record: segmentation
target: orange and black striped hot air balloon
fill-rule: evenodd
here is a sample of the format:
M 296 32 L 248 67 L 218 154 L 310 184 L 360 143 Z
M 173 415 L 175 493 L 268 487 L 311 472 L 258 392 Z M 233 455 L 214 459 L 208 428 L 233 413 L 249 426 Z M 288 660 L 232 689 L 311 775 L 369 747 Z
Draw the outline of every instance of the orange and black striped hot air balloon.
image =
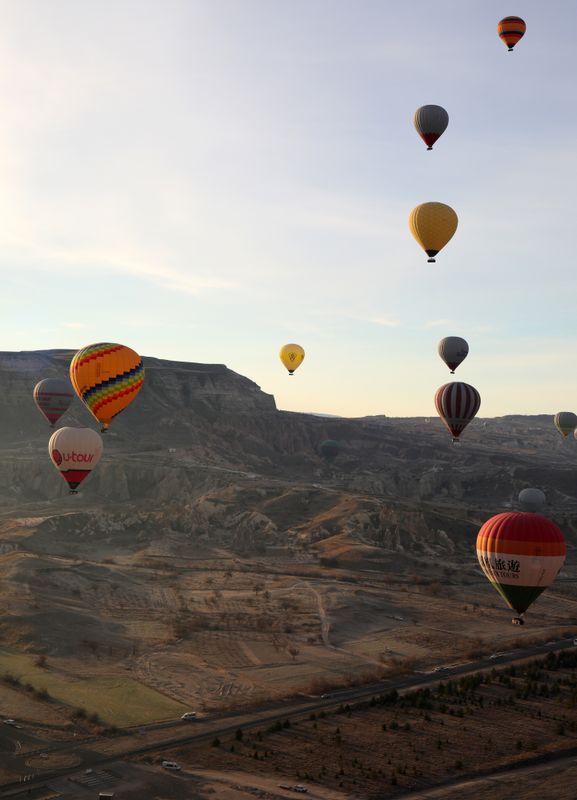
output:
M 510 53 L 515 46 L 524 35 L 526 30 L 526 24 L 522 18 L 515 16 L 507 16 L 500 21 L 497 26 L 498 35 L 507 46 Z

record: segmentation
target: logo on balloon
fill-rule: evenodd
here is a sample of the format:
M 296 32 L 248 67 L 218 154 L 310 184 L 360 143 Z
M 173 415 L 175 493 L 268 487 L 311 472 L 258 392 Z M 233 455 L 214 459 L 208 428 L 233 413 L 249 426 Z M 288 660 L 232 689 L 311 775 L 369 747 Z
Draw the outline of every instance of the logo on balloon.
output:
M 57 466 L 60 466 L 63 460 L 62 455 L 59 450 L 55 449 L 53 449 L 51 454 L 53 460 Z

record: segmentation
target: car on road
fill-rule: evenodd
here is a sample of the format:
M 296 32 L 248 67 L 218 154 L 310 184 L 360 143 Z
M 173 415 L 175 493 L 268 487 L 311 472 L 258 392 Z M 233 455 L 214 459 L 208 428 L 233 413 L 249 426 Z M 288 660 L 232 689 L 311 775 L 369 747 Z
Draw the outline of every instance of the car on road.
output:
M 305 787 L 299 784 L 292 787 L 292 791 L 299 793 L 308 793 L 308 788 Z
M 181 720 L 191 720 L 196 719 L 197 715 L 195 711 L 190 711 L 183 713 L 181 716 Z
M 3 719 L 3 724 L 15 727 L 20 727 L 16 722 L 14 719 L 5 719 L 4 721 Z
M 175 761 L 163 760 L 161 763 L 162 768 L 169 770 L 177 771 L 181 771 L 181 766 L 176 762 Z
M 494 659 L 502 657 L 506 655 L 506 653 L 502 652 L 498 652 L 489 656 L 489 659 Z
M 577 639 L 574 639 L 573 641 L 573 645 L 576 646 L 577 646 Z
M 331 699 L 332 695 L 329 693 L 323 693 L 325 694 L 321 694 L 320 698 L 323 699 Z

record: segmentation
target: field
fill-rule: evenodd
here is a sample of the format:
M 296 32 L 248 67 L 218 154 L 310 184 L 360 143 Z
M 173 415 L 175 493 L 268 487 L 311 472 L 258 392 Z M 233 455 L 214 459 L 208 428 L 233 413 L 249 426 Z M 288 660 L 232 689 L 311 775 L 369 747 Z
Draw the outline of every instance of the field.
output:
M 185 747 L 174 755 L 185 764 L 224 770 L 240 770 L 263 775 L 281 774 L 291 780 L 341 791 L 364 800 L 401 796 L 447 782 L 461 783 L 479 771 L 513 767 L 524 759 L 548 752 L 552 753 L 574 745 L 577 728 L 577 654 L 569 651 L 559 656 L 550 656 L 524 667 L 510 667 L 440 685 L 438 689 L 380 696 L 370 702 L 321 714 L 289 724 L 279 724 L 263 730 L 234 736 L 208 746 Z M 503 777 L 493 776 L 490 781 L 491 788 L 500 783 L 506 787 L 502 799 L 510 798 L 512 775 Z M 459 797 L 481 798 L 476 787 L 471 787 L 471 795 L 460 792 Z M 523 780 L 532 781 L 533 772 L 529 771 Z
M 95 714 L 108 726 L 130 726 L 163 719 L 173 718 L 183 713 L 186 707 L 171 699 L 130 678 L 123 677 L 109 678 L 85 678 L 79 679 L 69 675 L 55 673 L 35 665 L 34 660 L 29 656 L 0 650 L 0 674 L 13 676 L 24 685 L 29 684 L 39 692 L 46 691 L 52 700 L 75 709 L 84 709 L 89 716 Z M 29 715 L 39 713 L 35 707 L 27 707 L 19 692 L 17 706 L 17 716 L 21 719 L 30 719 Z

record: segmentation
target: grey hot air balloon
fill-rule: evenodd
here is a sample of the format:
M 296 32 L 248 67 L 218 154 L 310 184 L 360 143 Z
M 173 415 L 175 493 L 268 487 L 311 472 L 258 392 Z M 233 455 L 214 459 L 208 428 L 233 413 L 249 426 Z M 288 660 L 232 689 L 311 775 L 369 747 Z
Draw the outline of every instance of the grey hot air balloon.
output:
M 448 127 L 449 117 L 447 111 L 439 105 L 424 105 L 415 112 L 413 120 L 416 130 L 427 146 L 427 150 L 432 150 L 433 145 Z
M 467 356 L 469 351 L 468 343 L 463 338 L 456 336 L 450 336 L 442 339 L 438 345 L 438 353 L 441 358 L 449 368 L 452 374 Z
M 577 427 L 577 416 L 574 412 L 563 411 L 557 413 L 554 419 L 554 423 L 558 430 L 566 439 L 569 434 L 574 433 L 574 432 Z
M 532 487 L 523 489 L 519 494 L 518 498 L 519 504 L 524 511 L 531 512 L 542 512 L 546 503 L 546 495 L 540 490 Z

